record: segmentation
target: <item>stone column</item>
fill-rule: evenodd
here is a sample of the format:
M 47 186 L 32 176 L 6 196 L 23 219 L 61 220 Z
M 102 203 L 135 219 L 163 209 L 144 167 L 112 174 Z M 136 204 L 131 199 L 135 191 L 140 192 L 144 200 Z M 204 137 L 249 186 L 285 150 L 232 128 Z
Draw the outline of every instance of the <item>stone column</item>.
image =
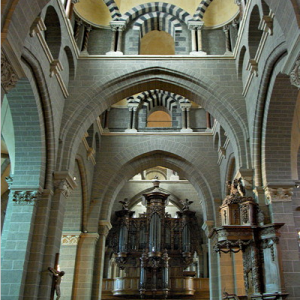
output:
M 131 99 L 127 101 L 128 103 L 128 107 L 130 114 L 129 119 L 129 123 L 128 128 L 124 131 L 127 132 L 137 132 L 136 125 L 137 121 L 137 117 L 139 102 L 134 99 Z
M 212 126 L 211 124 L 211 120 L 210 113 L 208 112 L 206 112 L 206 122 L 207 130 L 211 130 Z
M 74 281 L 73 298 L 71 298 L 75 300 L 84 299 L 91 299 L 92 295 L 92 287 L 94 268 L 95 253 L 95 249 L 96 243 L 99 237 L 98 233 L 82 233 L 78 246 L 78 250 L 77 252 L 75 272 Z
M 76 257 L 79 240 L 82 233 L 79 231 L 65 231 L 62 235 L 61 243 L 60 256 L 60 270 L 64 271 L 65 274 L 61 283 L 61 288 L 62 294 L 64 299 L 72 299 L 72 293 L 75 270 Z
M 223 27 L 223 31 L 225 34 L 225 43 L 226 51 L 225 51 L 224 55 L 232 55 L 231 44 L 229 30 L 229 26 L 228 24 L 224 26 Z
M 45 252 L 41 275 L 41 280 L 39 284 L 39 293 L 38 300 L 48 300 L 50 293 L 52 285 L 52 276 L 49 275 L 48 267 L 52 267 L 54 266 L 56 254 L 60 251 L 61 240 L 66 201 L 69 196 L 71 192 L 77 185 L 72 176 L 66 171 L 60 172 L 54 172 L 54 194 L 51 200 L 51 210 L 49 216 L 49 221 L 46 236 Z
M 115 56 L 123 55 L 123 52 L 121 51 L 122 47 L 122 34 L 123 32 L 126 28 L 126 21 L 112 21 L 111 20 L 110 25 L 112 32 L 112 38 L 111 49 L 110 51 L 106 53 L 106 55 Z
M 104 122 L 104 127 L 103 131 L 106 132 L 110 132 L 109 127 L 109 116 L 110 108 L 105 111 Z
M 74 34 L 74 38 L 76 42 L 78 41 L 79 33 L 80 33 L 80 29 L 83 23 L 81 19 L 77 20 L 79 19 L 76 19 L 76 28 Z
M 203 56 L 207 54 L 206 52 L 202 51 L 202 31 L 201 31 L 204 25 L 204 22 L 202 21 L 189 21 L 188 23 L 188 27 L 191 32 L 192 50 L 190 53 L 190 55 L 201 56 Z
M 203 269 L 202 273 L 204 278 L 208 278 L 208 246 L 207 244 L 203 244 L 202 247 L 203 264 Z
M 87 54 L 88 56 L 88 50 L 87 52 L 88 46 L 89 36 L 90 32 L 92 29 L 92 27 L 91 26 L 87 26 L 86 25 L 84 34 L 83 47 L 82 52 L 83 54 Z
M 92 300 L 96 300 L 101 299 L 102 292 L 102 288 L 103 274 L 104 268 L 105 248 L 105 244 L 106 238 L 112 226 L 109 221 L 100 221 L 99 224 L 99 239 L 96 248 L 96 253 L 97 253 L 95 258 L 95 273 L 94 271 L 95 276 L 93 282 L 93 293 Z
M 183 102 L 179 104 L 182 111 L 182 127 L 181 132 L 193 132 L 193 131 L 190 127 L 190 119 L 189 112 L 191 107 L 191 103 L 189 102 Z
M 26 275 L 30 267 L 28 263 L 31 248 L 32 238 L 32 229 L 36 215 L 37 205 L 41 192 L 40 188 L 28 188 L 26 189 L 15 186 L 10 188 L 10 192 L 7 209 L 7 214 L 3 229 L 3 233 L 2 237 L 3 241 L 1 255 L 1 272 L 2 276 L 1 295 L 1 299 L 23 299 Z

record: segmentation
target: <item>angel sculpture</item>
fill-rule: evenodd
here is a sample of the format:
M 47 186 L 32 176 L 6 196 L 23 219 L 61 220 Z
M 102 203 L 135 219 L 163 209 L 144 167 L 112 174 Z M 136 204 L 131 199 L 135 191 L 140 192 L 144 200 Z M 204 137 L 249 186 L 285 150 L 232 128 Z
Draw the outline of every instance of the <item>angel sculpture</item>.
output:
M 122 204 L 122 209 L 124 210 L 128 210 L 128 198 L 126 198 L 122 201 L 120 201 L 118 202 Z
M 189 206 L 194 202 L 187 199 L 185 199 L 181 201 L 181 202 L 183 206 L 182 210 L 184 211 L 189 210 Z

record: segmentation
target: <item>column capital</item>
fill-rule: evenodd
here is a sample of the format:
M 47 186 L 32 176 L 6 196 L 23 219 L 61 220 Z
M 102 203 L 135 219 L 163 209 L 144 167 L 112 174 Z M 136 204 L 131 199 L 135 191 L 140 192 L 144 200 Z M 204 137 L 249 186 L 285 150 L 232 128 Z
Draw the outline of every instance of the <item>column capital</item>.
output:
M 190 109 L 192 105 L 192 103 L 187 100 L 186 102 L 180 102 L 180 108 L 183 109 Z
M 266 198 L 268 203 L 279 202 L 291 202 L 292 200 L 293 190 L 296 186 L 293 184 L 268 184 L 268 186 L 264 187 L 265 193 Z
M 201 30 L 204 25 L 204 22 L 203 21 L 199 21 L 191 20 L 189 21 L 188 22 L 188 29 L 191 30 L 199 30 L 197 29 Z
M 14 88 L 19 78 L 18 77 L 14 69 L 4 53 L 2 50 L 1 57 L 1 82 L 2 86 L 6 93 L 7 93 L 11 90 L 10 89 Z
M 97 242 L 99 238 L 99 234 L 97 233 L 83 233 L 80 235 L 80 239 L 85 240 L 89 240 L 90 242 L 94 242 L 95 245 L 96 243 Z
M 207 237 L 212 229 L 213 229 L 214 225 L 214 221 L 210 220 L 207 220 L 206 222 L 205 220 L 202 226 L 202 228 L 205 232 L 205 233 Z
M 68 197 L 70 195 L 71 191 L 75 189 L 77 187 L 77 183 L 76 183 L 74 178 L 66 171 L 62 171 L 60 172 L 54 172 L 54 186 L 55 190 L 59 190 L 65 197 Z
M 270 12 L 270 14 L 268 15 L 264 15 L 261 20 L 258 27 L 261 30 L 269 34 L 269 35 L 273 35 L 273 25 L 274 13 Z
M 291 84 L 295 86 L 299 89 L 300 89 L 300 60 L 298 60 L 298 62 L 297 60 L 293 69 L 290 74 L 290 78 Z
M 112 227 L 111 223 L 108 221 L 104 220 L 100 220 L 99 223 L 98 231 L 100 236 L 103 235 L 104 235 L 106 238 L 109 232 Z
M 124 31 L 126 28 L 126 21 L 111 21 L 110 24 L 110 28 L 111 26 L 112 31 Z
M 15 204 L 22 205 L 35 205 L 37 201 L 41 195 L 42 194 L 42 190 L 41 189 L 33 190 L 20 190 L 16 189 L 14 190 L 11 189 L 12 195 L 12 200 Z

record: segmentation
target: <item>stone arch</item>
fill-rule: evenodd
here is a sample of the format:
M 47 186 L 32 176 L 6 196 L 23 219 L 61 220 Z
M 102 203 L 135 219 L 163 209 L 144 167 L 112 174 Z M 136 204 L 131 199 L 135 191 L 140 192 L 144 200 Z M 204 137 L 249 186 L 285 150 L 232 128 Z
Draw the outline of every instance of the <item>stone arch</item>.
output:
M 69 77 L 70 79 L 74 79 L 75 75 L 75 64 L 73 54 L 69 46 L 65 46 L 64 49 L 65 52 L 67 57 L 68 65 L 68 69 Z
M 133 26 L 134 31 L 135 30 L 139 30 L 141 38 L 148 33 L 153 30 L 164 31 L 168 33 L 175 39 L 175 35 L 176 31 L 182 31 L 182 28 L 180 23 L 177 18 L 169 14 L 160 12 L 152 12 L 154 13 L 149 13 L 142 16 L 136 20 Z
M 199 151 L 190 151 L 187 154 L 184 146 L 180 147 L 178 144 L 160 137 L 155 137 L 153 143 L 143 143 L 145 142 L 136 143 L 130 147 L 126 147 L 126 154 L 124 151 L 112 157 L 111 152 L 106 154 L 102 154 L 102 160 L 97 161 L 97 165 L 101 166 L 101 172 L 99 171 L 94 179 L 94 186 L 92 194 L 93 204 L 90 209 L 90 213 L 89 226 L 94 226 L 99 217 L 102 219 L 110 215 L 114 200 L 125 183 L 136 174 L 144 170 L 158 165 L 163 166 L 183 174 L 190 182 L 201 196 L 204 214 L 209 219 L 213 220 L 215 215 L 213 199 L 219 196 L 218 176 L 208 164 L 207 160 L 203 156 L 199 155 Z M 212 155 L 216 161 L 217 159 L 216 153 L 211 151 L 209 155 Z
M 47 9 L 44 21 L 45 24 L 47 29 L 45 31 L 45 39 L 47 43 L 52 55 L 54 59 L 58 59 L 59 57 L 62 40 L 61 27 L 60 21 L 56 11 L 54 7 L 50 5 Z
M 260 13 L 259 8 L 256 4 L 252 9 L 252 11 L 250 17 L 248 33 L 248 46 L 250 57 L 250 59 L 254 59 L 255 56 L 263 33 L 259 28 L 260 20 Z
M 244 61 L 245 63 L 246 51 L 247 51 L 245 45 L 241 48 L 241 49 L 239 53 L 239 56 L 237 60 L 238 61 L 237 68 L 238 77 L 239 79 L 243 79 L 243 74 L 246 68 L 245 64 Z
M 235 109 L 233 105 L 235 96 L 229 96 L 230 91 L 223 91 L 218 82 L 214 81 L 207 81 L 203 78 L 194 78 L 198 74 L 192 72 L 189 76 L 185 75 L 183 70 L 172 70 L 158 67 L 153 67 L 131 73 L 124 72 L 124 76 L 117 74 L 116 79 L 107 82 L 103 80 L 89 87 L 87 93 L 74 95 L 74 103 L 77 102 L 73 107 L 74 111 L 66 120 L 61 133 L 61 138 L 64 140 L 67 134 L 69 136 L 65 146 L 67 151 L 62 152 L 67 156 L 65 161 L 67 164 L 60 167 L 64 169 L 72 169 L 72 160 L 70 160 L 72 147 L 77 148 L 86 128 L 89 126 L 91 121 L 94 120 L 104 111 L 120 99 L 123 99 L 142 90 L 148 90 L 160 88 L 162 83 L 164 88 L 173 93 L 184 95 L 188 98 L 201 105 L 205 110 L 214 115 L 226 131 L 236 153 L 238 164 L 248 168 L 250 163 L 249 157 L 248 133 L 246 122 L 247 118 L 246 114 L 240 110 L 238 114 L 234 113 Z M 82 105 L 82 97 L 89 102 L 89 105 Z M 242 100 L 238 98 L 239 104 L 239 108 Z M 87 118 L 79 117 L 83 115 Z M 231 101 L 225 100 L 230 98 Z M 78 103 L 75 99 L 78 98 Z
M 206 11 L 208 7 L 213 0 L 201 0 L 201 1 L 193 17 L 193 19 L 198 20 L 202 20 L 204 16 L 204 14 Z
M 265 109 L 267 98 L 268 93 L 270 93 L 272 85 L 266 84 L 269 83 L 278 64 L 282 64 L 286 54 L 286 49 L 284 44 L 282 44 L 275 48 L 266 61 L 265 67 L 263 71 L 262 78 L 263 78 L 260 84 L 259 91 L 258 99 L 255 110 L 255 117 L 253 125 L 253 138 L 252 136 L 253 144 L 253 166 L 255 170 L 255 186 L 262 186 L 262 153 L 261 151 L 262 147 L 261 140 L 262 142 L 263 126 L 263 121 Z
M 114 20 L 118 20 L 121 16 L 121 14 L 117 5 L 114 0 L 104 0 L 104 1 L 108 8 L 111 15 L 111 18 Z
M 263 125 L 262 142 L 262 163 L 263 183 L 265 187 L 271 182 L 288 182 L 292 180 L 292 168 L 291 164 L 292 160 L 292 150 L 291 152 L 292 134 L 293 118 L 297 100 L 298 90 L 290 84 L 290 77 L 280 72 L 278 64 L 276 70 L 277 76 L 273 78 L 273 88 L 270 92 L 265 107 Z M 280 153 L 280 155 L 276 155 L 276 153 Z
M 32 54 L 30 50 L 25 47 L 23 51 L 22 58 L 27 67 L 29 72 L 27 75 L 28 78 L 32 78 L 35 84 L 36 92 L 36 98 L 40 98 L 40 102 L 36 105 L 44 112 L 39 115 L 44 117 L 43 118 L 44 125 L 39 127 L 44 128 L 44 131 L 47 151 L 45 153 L 46 160 L 43 165 L 47 168 L 45 183 L 45 188 L 52 188 L 53 173 L 55 169 L 55 151 L 56 145 L 55 138 L 54 121 L 52 107 L 46 80 L 44 74 L 38 61 L 36 57 Z
M 17 83 L 16 87 L 7 94 L 7 97 L 12 116 L 15 139 L 15 164 L 13 178 L 13 183 L 14 187 L 21 186 L 30 186 L 35 189 L 44 188 L 46 184 L 46 150 L 44 121 L 42 117 L 42 111 L 41 104 L 39 101 L 38 91 L 33 89 L 34 87 L 31 86 L 29 80 L 24 78 Z M 26 175 L 24 177 L 24 166 L 31 167 L 35 167 L 30 171 L 26 171 Z M 28 159 L 28 153 L 30 153 L 30 159 Z M 20 107 L 22 107 L 22 112 L 20 112 Z M 39 126 L 35 126 L 38 122 Z M 35 131 L 31 129 L 35 127 Z
M 76 158 L 76 163 L 78 167 L 80 178 L 82 197 L 82 207 L 81 220 L 82 218 L 81 225 L 81 231 L 85 233 L 87 226 L 87 220 L 88 216 L 87 215 L 89 203 L 87 186 L 88 188 L 88 182 L 86 174 L 85 166 L 84 161 L 81 155 L 77 155 Z
M 144 15 L 146 13 L 144 12 L 150 13 L 157 12 L 161 12 L 169 14 L 175 17 L 181 21 L 187 24 L 188 20 L 191 20 L 192 18 L 188 12 L 177 6 L 172 4 L 161 2 L 150 2 L 152 3 L 147 3 L 139 5 L 133 8 L 129 11 L 122 15 L 121 19 L 125 21 L 126 21 L 127 24 L 131 22 L 137 18 Z

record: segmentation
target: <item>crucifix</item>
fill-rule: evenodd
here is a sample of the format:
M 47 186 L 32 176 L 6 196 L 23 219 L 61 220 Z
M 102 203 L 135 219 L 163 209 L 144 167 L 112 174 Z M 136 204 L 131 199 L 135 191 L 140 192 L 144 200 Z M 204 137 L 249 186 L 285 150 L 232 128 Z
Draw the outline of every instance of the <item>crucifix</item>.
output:
M 61 295 L 60 286 L 62 278 L 63 275 L 64 277 L 65 272 L 63 271 L 58 270 L 59 253 L 56 253 L 55 258 L 54 268 L 50 267 L 48 267 L 49 273 L 50 271 L 53 275 L 51 292 L 51 296 L 50 299 L 53 300 L 54 298 L 54 292 L 56 292 L 56 296 L 57 296 L 56 300 L 58 300 L 59 299 Z

